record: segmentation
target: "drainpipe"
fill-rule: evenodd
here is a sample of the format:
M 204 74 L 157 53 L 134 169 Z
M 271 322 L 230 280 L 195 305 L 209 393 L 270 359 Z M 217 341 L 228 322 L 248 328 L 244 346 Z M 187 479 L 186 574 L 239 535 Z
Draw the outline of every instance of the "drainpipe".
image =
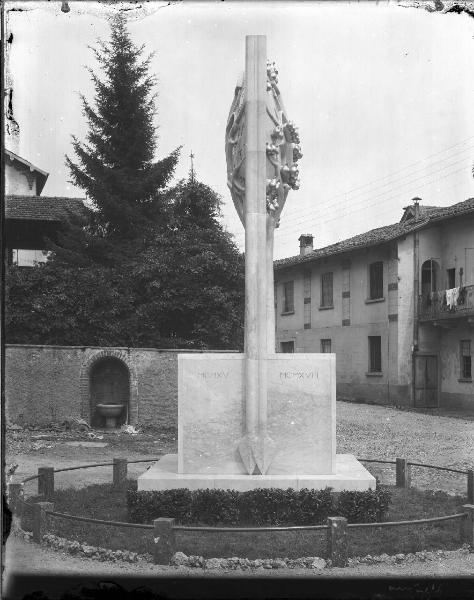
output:
M 388 324 L 387 335 L 387 400 L 389 404 L 391 404 L 390 393 L 390 373 L 391 375 L 390 366 L 390 320 Z
M 414 250 L 413 257 L 414 275 L 413 298 L 414 303 L 413 306 L 413 333 L 412 356 L 412 404 L 415 405 L 415 361 L 418 348 L 418 337 L 419 333 L 418 314 L 419 290 L 419 235 L 417 231 L 414 231 Z

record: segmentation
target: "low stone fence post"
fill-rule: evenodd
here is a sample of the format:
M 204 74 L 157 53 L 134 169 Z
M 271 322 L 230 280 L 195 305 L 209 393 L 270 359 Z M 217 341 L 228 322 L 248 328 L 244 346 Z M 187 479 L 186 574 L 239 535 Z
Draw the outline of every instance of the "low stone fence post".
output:
M 347 519 L 343 517 L 329 517 L 327 520 L 328 529 L 327 534 L 327 559 L 331 561 L 333 567 L 345 567 L 348 563 L 347 523 Z
M 54 504 L 50 502 L 38 502 L 33 505 L 33 524 L 32 531 L 33 535 L 32 538 L 34 542 L 41 543 L 42 537 L 47 531 L 47 518 L 46 511 L 52 511 L 54 508 Z
M 122 487 L 126 485 L 127 477 L 127 460 L 122 458 L 113 458 L 113 487 L 118 488 Z
M 12 512 L 13 516 L 21 517 L 21 514 L 23 497 L 24 497 L 24 483 L 8 483 L 7 485 L 8 501 L 9 507 Z
M 471 469 L 467 471 L 467 500 L 470 504 L 474 503 L 474 471 Z
M 154 548 L 153 550 L 154 564 L 169 565 L 172 557 L 175 552 L 175 534 L 174 530 L 175 518 L 158 518 L 153 521 L 154 527 Z
M 464 511 L 468 513 L 468 516 L 461 521 L 461 540 L 463 543 L 467 543 L 472 546 L 474 546 L 474 505 L 470 504 L 467 504 L 462 507 Z
M 406 488 L 410 487 L 411 479 L 411 468 L 408 463 L 407 459 L 400 458 L 396 458 L 396 486 L 399 487 Z
M 54 478 L 54 467 L 38 467 L 38 495 L 42 495 L 46 500 L 52 500 L 54 497 L 54 489 L 55 485 Z

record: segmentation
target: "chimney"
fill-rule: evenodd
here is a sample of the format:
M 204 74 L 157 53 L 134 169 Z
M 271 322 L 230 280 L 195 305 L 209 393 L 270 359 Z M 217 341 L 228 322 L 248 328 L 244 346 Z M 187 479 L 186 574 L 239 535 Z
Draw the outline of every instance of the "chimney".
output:
M 411 201 L 413 201 L 414 209 L 414 219 L 417 220 L 420 218 L 420 207 L 419 205 L 421 201 L 421 199 L 417 197 L 416 197 Z
M 297 239 L 299 239 L 300 245 L 300 256 L 302 256 L 311 253 L 313 250 L 313 235 L 309 234 L 303 234 Z

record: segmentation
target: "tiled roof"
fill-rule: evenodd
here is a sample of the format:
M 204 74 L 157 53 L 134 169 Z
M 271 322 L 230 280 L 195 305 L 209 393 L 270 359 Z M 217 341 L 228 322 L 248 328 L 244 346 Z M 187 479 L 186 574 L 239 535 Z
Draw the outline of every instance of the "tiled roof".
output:
M 429 214 L 434 211 L 436 211 L 442 208 L 443 207 L 433 206 L 419 205 L 420 214 L 424 215 L 425 214 Z
M 69 213 L 80 214 L 84 206 L 84 199 L 78 198 L 52 197 L 34 196 L 9 195 L 5 197 L 5 219 L 29 220 L 42 221 L 60 221 L 66 217 Z
M 316 249 L 303 256 L 299 255 L 274 261 L 275 270 L 296 264 L 308 262 L 317 259 L 361 248 L 382 244 L 402 236 L 412 231 L 426 227 L 435 222 L 468 213 L 474 212 L 474 197 L 462 202 L 446 207 L 420 206 L 420 216 L 418 220 L 412 219 L 374 229 L 325 247 Z
M 464 201 L 450 206 L 444 207 L 425 207 L 427 210 L 427 215 L 430 221 L 443 219 L 474 211 L 474 198 L 471 198 Z M 423 215 L 423 211 L 421 214 Z

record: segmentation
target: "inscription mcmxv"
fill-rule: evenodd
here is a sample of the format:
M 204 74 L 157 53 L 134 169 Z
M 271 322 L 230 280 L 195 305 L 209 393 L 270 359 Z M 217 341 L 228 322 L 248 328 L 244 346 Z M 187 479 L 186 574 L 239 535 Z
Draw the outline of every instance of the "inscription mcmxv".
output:
M 284 371 L 280 373 L 280 380 L 287 379 L 314 379 L 314 378 L 318 379 L 318 372 L 312 371 Z
M 228 376 L 230 372 L 198 372 L 198 377 L 205 379 L 220 379 L 224 378 L 225 380 Z

